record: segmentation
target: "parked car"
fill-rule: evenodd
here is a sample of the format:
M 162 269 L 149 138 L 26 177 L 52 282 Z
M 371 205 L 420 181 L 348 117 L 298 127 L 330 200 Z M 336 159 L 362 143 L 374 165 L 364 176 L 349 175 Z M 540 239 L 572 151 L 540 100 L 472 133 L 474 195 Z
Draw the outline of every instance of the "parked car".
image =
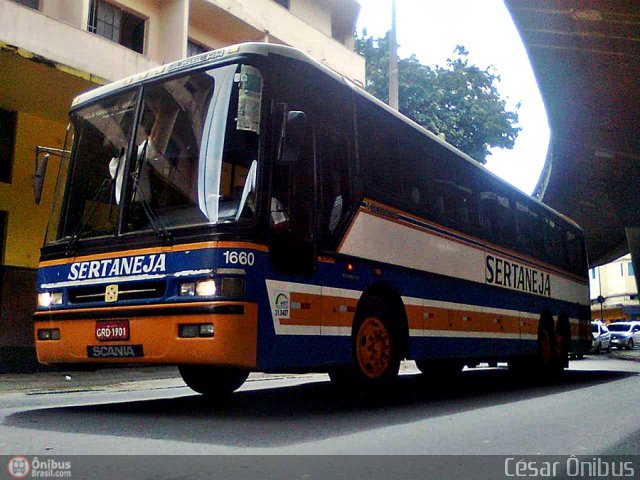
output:
M 617 322 L 611 324 L 608 326 L 611 336 L 611 346 L 620 349 L 624 348 L 629 349 L 633 349 L 635 345 L 640 345 L 640 322 Z
M 608 353 L 611 349 L 611 335 L 607 327 L 603 322 L 599 321 L 592 321 L 592 333 L 593 337 L 592 344 L 592 351 L 598 355 L 602 350 L 606 350 Z

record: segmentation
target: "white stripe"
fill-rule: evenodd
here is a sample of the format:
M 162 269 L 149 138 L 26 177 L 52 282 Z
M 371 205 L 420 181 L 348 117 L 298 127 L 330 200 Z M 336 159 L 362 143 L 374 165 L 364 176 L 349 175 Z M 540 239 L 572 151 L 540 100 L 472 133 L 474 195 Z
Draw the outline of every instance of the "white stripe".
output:
M 340 247 L 340 253 L 419 270 L 436 273 L 457 279 L 467 280 L 486 285 L 485 257 L 486 253 L 483 247 L 450 238 L 443 238 L 434 233 L 382 218 L 361 210 L 356 216 L 349 231 Z M 525 258 L 516 260 L 516 263 L 529 264 L 550 275 L 550 288 L 551 298 L 562 300 L 583 305 L 589 305 L 588 291 L 585 285 L 554 272 Z M 495 286 L 509 291 L 521 291 L 507 286 Z M 506 259 L 510 259 L 512 254 L 500 253 Z
M 499 339 L 503 339 L 520 340 L 524 338 L 521 335 L 516 333 L 482 332 L 457 331 L 453 330 L 416 330 L 413 329 L 409 331 L 411 336 L 437 338 L 476 338 Z
M 40 288 L 46 289 L 61 288 L 66 287 L 81 286 L 101 284 L 108 284 L 119 283 L 143 280 L 158 279 L 164 278 L 168 275 L 161 274 L 151 275 L 144 274 L 146 275 L 125 276 L 119 277 L 111 277 L 62 282 L 42 284 Z

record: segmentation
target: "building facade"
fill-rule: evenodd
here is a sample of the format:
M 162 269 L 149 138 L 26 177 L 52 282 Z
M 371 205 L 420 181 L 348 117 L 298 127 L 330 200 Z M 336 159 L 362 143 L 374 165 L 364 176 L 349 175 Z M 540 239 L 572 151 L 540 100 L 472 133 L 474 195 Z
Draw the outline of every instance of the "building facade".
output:
M 640 303 L 634 275 L 634 270 L 630 255 L 626 255 L 608 264 L 590 269 L 589 275 L 592 317 L 593 320 L 602 320 L 607 323 L 618 321 L 640 320 Z
M 36 205 L 33 194 L 34 152 L 37 145 L 62 148 L 67 124 L 67 112 L 72 99 L 80 93 L 98 85 L 195 54 L 232 44 L 250 41 L 277 43 L 296 47 L 357 83 L 364 84 L 364 59 L 353 52 L 353 34 L 360 6 L 356 0 L 0 0 L 0 371 L 30 370 L 35 366 L 31 322 L 35 301 L 35 271 L 53 199 L 58 158 L 51 157 L 41 203 Z

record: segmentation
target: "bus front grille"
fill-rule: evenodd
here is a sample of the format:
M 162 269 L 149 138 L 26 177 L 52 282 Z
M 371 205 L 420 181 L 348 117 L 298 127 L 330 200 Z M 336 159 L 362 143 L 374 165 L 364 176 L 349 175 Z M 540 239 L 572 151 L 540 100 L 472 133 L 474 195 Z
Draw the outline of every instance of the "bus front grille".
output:
M 165 281 L 154 281 L 150 282 L 128 283 L 109 285 L 79 287 L 68 291 L 69 302 L 73 304 L 78 304 L 98 302 L 105 302 L 109 303 L 119 301 L 150 299 L 162 297 L 165 291 Z

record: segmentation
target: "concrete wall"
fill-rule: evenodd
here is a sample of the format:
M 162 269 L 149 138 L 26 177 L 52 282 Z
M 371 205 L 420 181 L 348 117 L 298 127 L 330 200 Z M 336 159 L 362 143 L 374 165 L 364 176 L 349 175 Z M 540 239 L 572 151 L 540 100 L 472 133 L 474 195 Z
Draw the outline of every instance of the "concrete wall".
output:
M 86 29 L 87 25 L 87 21 L 89 14 L 89 0 L 46 0 L 40 2 L 40 10 L 43 14 L 58 20 L 64 22 L 82 29 Z
M 41 57 L 103 79 L 113 80 L 134 74 L 159 65 L 148 57 L 134 52 L 129 49 L 80 28 L 53 19 L 41 13 L 21 6 L 9 0 L 0 0 L 0 42 L 18 47 Z

